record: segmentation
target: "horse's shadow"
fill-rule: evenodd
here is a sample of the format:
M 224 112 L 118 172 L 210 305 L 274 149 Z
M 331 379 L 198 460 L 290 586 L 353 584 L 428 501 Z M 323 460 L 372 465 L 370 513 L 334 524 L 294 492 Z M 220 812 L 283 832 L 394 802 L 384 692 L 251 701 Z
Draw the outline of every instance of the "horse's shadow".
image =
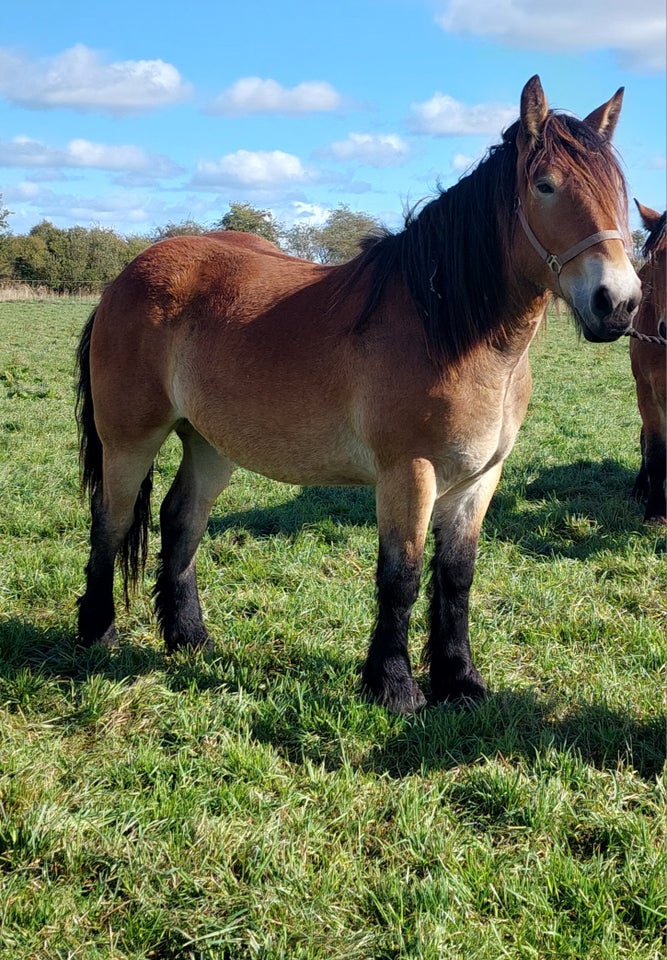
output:
M 624 550 L 630 534 L 645 535 L 643 509 L 629 496 L 636 474 L 613 459 L 599 461 L 581 460 L 544 469 L 528 466 L 525 472 L 532 478 L 525 483 L 509 471 L 497 489 L 485 518 L 483 532 L 485 537 L 514 543 L 522 553 L 535 557 L 584 560 L 599 553 L 615 549 Z M 348 526 L 375 526 L 374 490 L 369 487 L 302 487 L 292 499 L 278 505 L 210 515 L 207 533 L 213 539 L 232 531 L 243 531 L 259 539 L 278 535 L 295 538 L 304 528 L 311 528 L 326 538 L 343 539 Z M 667 548 L 663 538 L 657 538 L 655 550 L 663 553 Z
M 616 772 L 620 766 L 633 768 L 642 779 L 650 780 L 660 776 L 667 759 L 667 716 L 663 713 L 653 718 L 638 721 L 634 713 L 617 710 L 602 702 L 584 703 L 561 702 L 552 697 L 543 697 L 531 689 L 518 691 L 507 689 L 492 694 L 487 701 L 472 711 L 431 708 L 405 722 L 400 730 L 372 752 L 365 765 L 375 771 L 399 777 L 435 769 L 450 769 L 495 756 L 524 758 L 531 765 L 539 765 L 546 753 L 571 754 L 583 763 L 601 770 Z
M 29 621 L 20 619 L 8 619 L 0 622 L 0 681 L 10 682 L 22 671 L 31 671 L 45 678 L 81 684 L 87 681 L 91 675 L 100 675 L 114 681 L 133 680 L 163 666 L 165 657 L 164 653 L 154 647 L 131 643 L 123 643 L 118 649 L 110 650 L 97 645 L 85 649 L 74 641 L 73 631 L 62 629 L 43 629 L 37 627 Z
M 666 717 L 643 721 L 602 704 L 568 704 L 560 711 L 531 691 L 503 690 L 472 713 L 430 707 L 415 718 L 392 719 L 390 734 L 359 762 L 368 769 L 393 776 L 404 776 L 434 767 L 447 768 L 496 754 L 519 755 L 535 760 L 545 747 L 576 751 L 588 764 L 615 771 L 620 761 L 630 764 L 643 778 L 655 777 L 665 762 Z M 626 498 L 634 474 L 612 461 L 584 462 L 535 472 L 522 493 L 522 502 L 537 506 L 518 515 L 519 492 L 515 483 L 501 484 L 486 520 L 486 535 L 516 542 L 522 550 L 533 555 L 563 555 L 580 560 L 615 546 L 622 550 L 630 532 L 642 533 L 641 511 Z M 0 622 L 0 679 L 6 689 L 21 670 L 80 686 L 95 674 L 114 681 L 132 680 L 159 670 L 172 690 L 217 688 L 235 692 L 226 672 L 224 641 L 214 655 L 169 658 L 155 645 L 124 643 L 116 650 L 77 648 L 66 630 L 45 630 L 19 619 Z M 298 666 L 299 694 L 281 691 L 288 699 L 274 706 L 265 666 L 246 673 L 247 692 L 262 705 L 253 732 L 258 741 L 268 743 L 295 761 L 304 758 L 334 768 L 343 763 L 337 742 L 315 735 L 302 711 L 304 698 L 323 714 L 339 715 L 346 707 L 335 679 L 324 685 L 322 678 L 356 674 L 364 650 L 353 664 L 338 651 L 321 650 L 304 654 Z M 349 525 L 368 526 L 375 524 L 373 489 L 303 487 L 292 500 L 276 506 L 239 511 L 210 518 L 209 534 L 214 537 L 236 530 L 245 530 L 257 537 L 297 536 L 303 528 L 321 525 L 324 532 L 338 530 L 341 537 Z M 584 538 L 567 538 L 558 533 L 567 516 L 580 513 L 599 526 L 588 529 L 584 523 Z M 288 676 L 285 664 L 277 657 L 269 672 L 277 683 Z M 358 687 L 349 690 L 348 701 L 360 694 Z
M 381 723 L 383 735 L 356 761 L 363 770 L 395 778 L 470 765 L 491 757 L 521 758 L 538 767 L 547 753 L 571 754 L 593 768 L 615 772 L 622 766 L 631 767 L 642 779 L 651 780 L 660 775 L 667 758 L 667 715 L 663 712 L 654 718 L 639 719 L 630 711 L 618 710 L 602 702 L 580 703 L 542 696 L 532 689 L 519 690 L 503 689 L 492 693 L 486 701 L 472 709 L 454 708 L 430 703 L 421 713 L 410 717 L 391 717 Z M 324 737 L 311 717 L 334 717 L 338 725 L 347 708 L 358 714 L 361 687 L 350 688 L 343 702 L 333 683 L 316 686 L 316 677 L 326 677 L 329 671 L 352 672 L 349 663 L 337 663 L 328 653 L 317 652 L 307 657 L 303 672 L 307 677 L 293 703 L 266 701 L 252 730 L 256 739 L 271 746 L 293 762 L 309 761 L 335 772 L 347 761 L 346 749 L 324 724 Z M 369 704 L 367 710 L 376 711 L 382 708 Z
M 339 526 L 367 526 L 375 524 L 375 505 L 373 488 L 367 487 L 301 487 L 291 500 L 274 506 L 250 508 L 246 510 L 224 513 L 213 512 L 207 524 L 207 532 L 212 537 L 220 536 L 229 530 L 243 529 L 257 538 L 269 537 L 278 534 L 288 537 L 296 536 L 303 528 L 321 525 L 329 530 L 335 523 Z
M 383 735 L 354 762 L 365 771 L 399 778 L 435 769 L 450 769 L 495 756 L 520 757 L 537 766 L 547 751 L 573 754 L 587 764 L 602 770 L 616 771 L 620 764 L 631 767 L 645 780 L 655 779 L 664 767 L 667 753 L 667 715 L 639 721 L 630 711 L 621 711 L 600 703 L 562 703 L 531 690 L 498 690 L 475 710 L 458 710 L 432 705 L 414 717 L 389 717 L 379 725 Z M 361 690 L 356 682 L 341 696 L 339 677 L 358 675 L 361 659 L 337 650 L 317 649 L 302 653 L 298 665 L 275 658 L 270 664 L 244 671 L 243 694 L 257 703 L 251 733 L 256 742 L 269 745 L 293 764 L 314 763 L 334 772 L 350 761 L 338 731 L 345 725 L 345 713 L 351 711 L 351 729 L 360 708 Z M 159 670 L 172 693 L 212 690 L 235 697 L 240 691 L 239 681 L 234 679 L 222 643 L 214 654 L 169 656 L 155 646 L 126 643 L 111 651 L 97 647 L 81 650 L 64 632 L 40 629 L 19 621 L 0 622 L 0 690 L 6 694 L 22 673 L 38 676 L 81 689 L 96 674 L 114 682 L 131 681 Z M 380 708 L 369 703 L 364 709 L 376 713 Z M 377 728 L 377 717 L 368 721 Z
M 498 487 L 484 521 L 484 536 L 514 543 L 522 553 L 534 557 L 583 560 L 611 550 L 625 551 L 630 535 L 646 536 L 647 529 L 643 521 L 643 510 L 630 496 L 636 473 L 613 460 L 593 461 L 580 460 L 570 464 L 564 464 L 541 470 L 528 467 L 525 473 L 532 477 L 525 483 L 510 474 Z M 661 553 L 667 549 L 664 538 L 657 537 L 655 551 Z

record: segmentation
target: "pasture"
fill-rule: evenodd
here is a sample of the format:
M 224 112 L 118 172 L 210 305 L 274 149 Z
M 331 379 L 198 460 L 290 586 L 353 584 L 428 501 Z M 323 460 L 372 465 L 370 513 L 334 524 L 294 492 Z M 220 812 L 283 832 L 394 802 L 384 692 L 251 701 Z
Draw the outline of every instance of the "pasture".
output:
M 72 643 L 87 551 L 88 510 L 79 493 L 73 370 L 75 345 L 91 304 L 65 301 L 0 303 L 0 524 L 0 956 L 18 960 L 57 958 L 184 958 L 406 960 L 529 958 L 659 958 L 667 943 L 666 620 L 667 547 L 665 531 L 642 524 L 643 509 L 627 497 L 639 465 L 639 423 L 626 341 L 598 346 L 579 341 L 569 321 L 553 316 L 531 349 L 534 389 L 529 411 L 484 524 L 471 606 L 472 649 L 493 695 L 473 712 L 430 707 L 414 717 L 395 717 L 359 697 L 359 674 L 372 628 L 377 541 L 371 490 L 289 487 L 238 471 L 213 513 L 198 555 L 200 593 L 216 652 L 165 656 L 151 612 L 150 591 L 157 562 L 154 530 L 146 578 L 127 612 L 118 593 L 120 649 L 77 649 Z M 169 485 L 177 462 L 176 443 L 167 445 L 156 463 L 154 509 Z M 417 659 L 428 630 L 423 590 L 410 629 L 416 678 L 425 677 Z

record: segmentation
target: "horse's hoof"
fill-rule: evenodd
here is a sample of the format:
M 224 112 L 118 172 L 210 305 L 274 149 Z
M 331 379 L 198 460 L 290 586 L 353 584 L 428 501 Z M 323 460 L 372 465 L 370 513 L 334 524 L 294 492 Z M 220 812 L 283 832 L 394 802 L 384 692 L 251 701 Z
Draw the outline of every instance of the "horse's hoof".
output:
M 399 682 L 395 680 L 390 683 L 386 683 L 379 689 L 372 689 L 368 684 L 364 684 L 364 693 L 368 699 L 384 707 L 388 712 L 398 715 L 410 715 L 418 712 L 426 706 L 426 698 L 418 685 L 412 677 L 407 677 Z
M 489 692 L 487 685 L 477 670 L 473 669 L 461 677 L 454 680 L 450 678 L 443 682 L 436 683 L 432 681 L 432 691 L 435 702 L 461 708 L 473 708 L 488 698 Z
M 86 648 L 90 648 L 94 646 L 99 646 L 106 649 L 114 649 L 119 647 L 119 640 L 115 625 L 112 624 L 102 635 L 90 635 L 86 632 L 81 631 L 76 638 L 76 643 L 81 646 Z
M 165 639 L 165 646 L 168 654 L 172 654 L 181 649 L 196 652 L 213 652 L 215 643 L 203 626 L 201 629 L 187 635 L 187 636 L 177 633 Z

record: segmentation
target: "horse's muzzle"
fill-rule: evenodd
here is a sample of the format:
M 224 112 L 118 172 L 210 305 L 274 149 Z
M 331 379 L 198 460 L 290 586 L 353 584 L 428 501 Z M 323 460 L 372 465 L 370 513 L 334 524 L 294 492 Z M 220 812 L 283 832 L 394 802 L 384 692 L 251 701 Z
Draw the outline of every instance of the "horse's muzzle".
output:
M 627 334 L 638 311 L 641 298 L 633 296 L 621 301 L 615 302 L 608 288 L 602 285 L 596 289 L 591 298 L 588 315 L 584 316 L 580 311 L 576 313 L 584 338 L 590 342 L 612 342 Z

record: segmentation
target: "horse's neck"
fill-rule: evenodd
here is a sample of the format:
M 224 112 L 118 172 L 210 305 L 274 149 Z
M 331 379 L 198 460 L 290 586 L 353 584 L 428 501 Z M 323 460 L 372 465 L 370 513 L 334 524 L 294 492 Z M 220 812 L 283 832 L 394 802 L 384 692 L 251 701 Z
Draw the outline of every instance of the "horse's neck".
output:
M 528 301 L 523 311 L 518 313 L 507 326 L 507 330 L 505 338 L 506 343 L 502 351 L 510 358 L 517 359 L 527 352 L 541 324 L 545 317 L 549 296 L 546 294 Z

